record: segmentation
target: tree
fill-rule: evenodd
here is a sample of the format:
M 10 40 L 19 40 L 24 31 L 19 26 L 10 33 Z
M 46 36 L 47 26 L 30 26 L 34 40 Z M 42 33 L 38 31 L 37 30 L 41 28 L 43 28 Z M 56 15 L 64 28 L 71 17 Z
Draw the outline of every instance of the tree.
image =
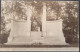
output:
M 65 13 L 69 16 L 66 16 L 62 19 L 65 21 L 63 21 L 65 25 L 64 30 L 67 37 L 65 38 L 67 38 L 71 41 L 69 41 L 70 43 L 78 41 L 77 38 L 78 40 L 78 21 L 79 23 L 78 18 L 79 18 L 78 13 L 78 2 L 69 2 L 71 3 L 66 3 L 65 9 Z

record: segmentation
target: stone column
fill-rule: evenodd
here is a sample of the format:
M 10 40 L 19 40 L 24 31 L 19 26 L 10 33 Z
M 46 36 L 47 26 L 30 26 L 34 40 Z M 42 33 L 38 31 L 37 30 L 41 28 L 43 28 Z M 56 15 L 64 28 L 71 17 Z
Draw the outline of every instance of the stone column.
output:
M 30 36 L 31 30 L 31 17 L 32 13 L 31 8 L 33 7 L 29 6 L 28 5 L 27 11 L 26 15 L 27 13 L 27 29 L 26 27 L 27 31 L 27 36 Z
M 43 3 L 43 11 L 42 22 L 42 35 L 45 36 L 46 36 L 46 3 Z

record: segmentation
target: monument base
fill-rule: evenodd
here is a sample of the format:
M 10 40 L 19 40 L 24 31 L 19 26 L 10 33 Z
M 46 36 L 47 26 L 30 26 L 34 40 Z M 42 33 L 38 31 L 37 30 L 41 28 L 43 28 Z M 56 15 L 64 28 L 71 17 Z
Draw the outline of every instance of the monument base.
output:
M 11 29 L 13 30 L 10 32 L 10 36 L 9 35 L 8 42 L 6 44 L 13 44 L 13 45 L 15 44 L 15 45 L 33 45 L 34 43 L 36 46 L 37 44 L 41 44 L 41 45 L 69 45 L 65 42 L 65 38 L 62 30 L 62 20 L 57 20 L 57 21 L 48 21 L 48 22 L 46 22 L 46 26 L 45 26 L 46 27 L 46 31 L 43 31 L 41 32 L 39 31 L 39 32 L 37 31 L 37 32 L 33 32 L 33 31 L 27 31 L 28 28 L 27 28 L 27 25 L 26 22 L 25 23 L 22 23 L 22 22 L 15 22 L 15 21 L 13 21 L 14 22 L 12 28 Z M 44 26 L 43 27 L 44 27 Z M 26 28 L 27 28 L 27 29 Z M 29 29 L 30 29 L 30 28 Z M 45 29 L 45 28 L 44 29 Z
M 40 36 L 43 34 L 40 32 L 31 32 L 31 36 L 14 36 L 16 37 L 12 38 L 12 41 L 9 41 L 5 44 L 16 45 L 34 45 L 35 43 L 35 45 L 39 44 L 44 45 L 68 45 L 65 41 L 65 39 L 61 39 L 60 37 L 56 36 L 42 36 L 44 37 Z M 10 38 L 9 37 L 9 39 L 10 39 Z

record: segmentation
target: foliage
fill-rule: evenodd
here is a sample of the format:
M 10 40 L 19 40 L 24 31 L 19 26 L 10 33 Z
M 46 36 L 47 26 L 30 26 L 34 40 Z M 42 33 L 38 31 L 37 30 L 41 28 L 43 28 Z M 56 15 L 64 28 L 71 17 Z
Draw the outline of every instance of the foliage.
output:
M 79 19 L 78 12 L 78 2 L 73 2 L 71 3 L 67 3 L 65 7 L 65 9 L 68 9 L 66 10 L 65 11 L 68 16 L 66 18 L 66 15 L 63 19 L 64 25 L 65 23 L 64 31 L 67 31 L 64 33 L 68 36 L 66 38 L 70 39 L 68 38 L 69 36 L 72 40 L 69 42 L 73 42 L 77 41 L 79 31 L 78 33 L 78 21 L 79 23 L 78 17 Z M 69 31 L 69 32 L 68 33 L 68 31 Z

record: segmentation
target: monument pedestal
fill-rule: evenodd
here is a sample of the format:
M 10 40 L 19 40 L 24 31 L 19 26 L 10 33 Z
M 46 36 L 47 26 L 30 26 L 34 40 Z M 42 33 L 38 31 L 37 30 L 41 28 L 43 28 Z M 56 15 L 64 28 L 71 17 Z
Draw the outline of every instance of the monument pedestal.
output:
M 6 44 L 27 44 L 28 43 L 28 40 L 30 40 L 30 34 L 31 36 L 30 32 L 31 34 L 30 29 L 31 28 L 27 28 L 30 27 L 27 23 L 27 21 L 18 21 L 20 22 L 16 21 L 13 20 L 12 23 L 11 30 L 10 34 L 8 38 L 8 42 Z M 27 43 L 26 43 L 26 42 L 27 42 Z

